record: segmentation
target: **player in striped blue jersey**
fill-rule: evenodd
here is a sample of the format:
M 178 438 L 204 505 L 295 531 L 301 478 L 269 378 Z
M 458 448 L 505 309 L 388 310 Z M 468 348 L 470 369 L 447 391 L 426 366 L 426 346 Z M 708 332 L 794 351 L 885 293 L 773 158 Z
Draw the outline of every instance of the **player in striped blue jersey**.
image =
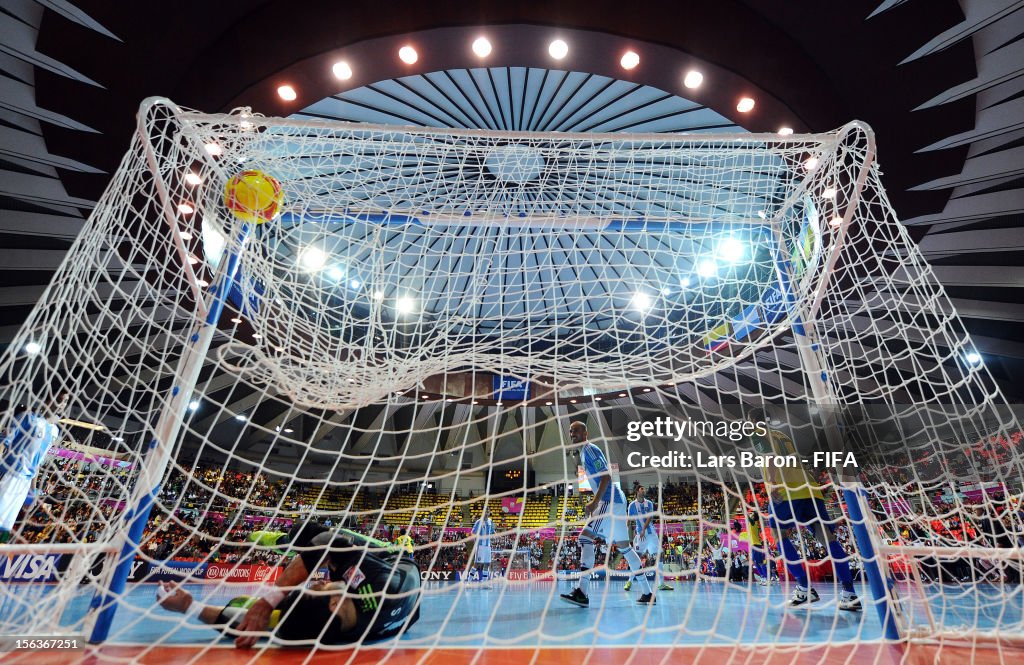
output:
M 561 595 L 562 600 L 583 607 L 589 607 L 589 598 L 582 587 L 589 582 L 589 571 L 594 567 L 596 556 L 595 541 L 600 538 L 610 545 L 615 545 L 629 565 L 631 576 L 636 576 L 642 567 L 639 557 L 631 546 L 627 522 L 625 494 L 612 481 L 611 470 L 605 453 L 596 445 L 588 440 L 588 432 L 584 423 L 577 421 L 570 424 L 569 436 L 594 493 L 594 499 L 583 508 L 588 521 L 578 538 L 581 548 L 581 567 L 579 581 L 571 593 Z M 654 596 L 646 577 L 642 575 L 638 577 L 643 593 L 637 602 L 643 604 L 655 604 Z
M 60 433 L 56 423 L 66 408 L 69 397 L 68 393 L 62 393 L 47 404 L 42 415 L 30 412 L 20 414 L 8 429 L 7 434 L 2 441 L 3 452 L 0 456 L 0 544 L 9 541 L 16 520 L 23 507 L 32 503 L 32 486 L 43 463 L 48 449 L 59 439 Z
M 489 579 L 492 560 L 491 539 L 495 531 L 494 524 L 488 514 L 488 506 L 485 500 L 480 518 L 476 520 L 472 528 L 472 535 L 475 541 L 474 569 L 480 581 L 485 582 Z
M 630 518 L 630 526 L 633 533 L 633 548 L 637 553 L 648 557 L 647 566 L 651 565 L 650 559 L 653 558 L 656 578 L 656 585 L 658 590 L 672 591 L 674 588 L 663 581 L 661 569 L 660 544 L 660 539 L 654 524 L 656 513 L 653 502 L 646 497 L 646 488 L 641 485 L 636 488 L 636 498 L 628 505 L 627 512 Z M 624 586 L 624 591 L 630 591 L 632 584 L 632 577 Z

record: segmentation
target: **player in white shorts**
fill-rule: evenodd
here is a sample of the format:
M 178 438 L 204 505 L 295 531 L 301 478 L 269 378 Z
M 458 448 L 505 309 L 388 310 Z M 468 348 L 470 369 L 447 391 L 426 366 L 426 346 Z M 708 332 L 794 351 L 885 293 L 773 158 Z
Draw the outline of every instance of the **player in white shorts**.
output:
M 481 516 L 474 524 L 472 528 L 472 534 L 475 541 L 474 569 L 477 574 L 477 578 L 482 582 L 489 581 L 492 558 L 491 539 L 495 531 L 494 523 L 488 515 L 488 507 L 485 500 Z
M 590 485 L 594 490 L 594 499 L 583 508 L 588 521 L 578 538 L 581 548 L 581 568 L 579 581 L 571 593 L 559 596 L 565 601 L 583 607 L 589 607 L 589 598 L 582 587 L 589 582 L 589 570 L 594 567 L 596 556 L 595 540 L 601 538 L 609 545 L 616 545 L 629 565 L 631 575 L 635 576 L 642 567 L 639 557 L 631 546 L 627 522 L 625 494 L 612 481 L 611 472 L 606 455 L 598 446 L 588 440 L 588 430 L 582 422 L 577 421 L 570 424 L 569 436 L 575 448 Z M 640 575 L 639 580 L 644 592 L 637 601 L 642 604 L 651 604 L 655 602 L 651 588 L 645 577 Z
M 654 525 L 656 515 L 653 502 L 646 498 L 646 489 L 641 485 L 637 487 L 635 499 L 629 504 L 627 511 L 633 533 L 633 547 L 637 553 L 648 557 L 647 565 L 650 566 L 653 557 L 656 577 L 657 589 L 669 591 L 675 589 L 663 581 L 661 570 L 660 545 L 660 539 Z M 632 584 L 632 577 L 624 586 L 624 591 L 630 591 Z
M 21 413 L 8 428 L 7 434 L 2 441 L 3 452 L 0 456 L 0 543 L 7 542 L 11 537 L 15 522 L 22 508 L 31 503 L 32 485 L 43 463 L 47 452 L 51 445 L 59 439 L 59 430 L 56 424 L 67 405 L 68 395 L 63 393 L 51 400 L 42 411 L 42 415 L 30 412 Z

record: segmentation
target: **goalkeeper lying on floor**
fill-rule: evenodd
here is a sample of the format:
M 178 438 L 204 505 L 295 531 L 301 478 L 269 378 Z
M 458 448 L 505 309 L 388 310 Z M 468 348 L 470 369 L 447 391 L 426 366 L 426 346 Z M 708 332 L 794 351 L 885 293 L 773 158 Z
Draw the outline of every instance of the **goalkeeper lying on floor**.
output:
M 289 535 L 254 532 L 253 536 L 266 545 L 269 536 L 277 547 L 286 546 L 296 554 L 275 583 L 262 586 L 254 595 L 234 598 L 224 606 L 204 605 L 193 600 L 190 593 L 170 583 L 160 583 L 157 594 L 158 602 L 164 609 L 185 614 L 238 636 L 234 642 L 238 648 L 248 648 L 269 631 L 277 640 L 334 645 L 390 638 L 406 630 L 419 619 L 420 572 L 415 563 L 387 543 L 344 529 L 332 531 L 317 525 L 296 526 Z M 302 586 L 326 562 L 331 582 L 319 582 L 307 588 Z

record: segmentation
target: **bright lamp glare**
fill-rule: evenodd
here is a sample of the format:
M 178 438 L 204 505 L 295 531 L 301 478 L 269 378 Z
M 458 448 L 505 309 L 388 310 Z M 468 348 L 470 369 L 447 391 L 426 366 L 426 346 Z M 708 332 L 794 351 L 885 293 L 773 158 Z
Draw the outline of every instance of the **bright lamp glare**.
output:
M 640 61 L 640 58 L 638 54 L 632 51 L 628 51 L 621 57 L 620 63 L 623 68 L 627 70 L 631 70 L 638 66 Z
M 978 364 L 982 361 L 982 357 L 979 353 L 975 352 L 970 352 L 965 355 L 966 361 L 971 365 Z
M 353 72 L 350 65 L 344 61 L 339 61 L 332 66 L 332 72 L 337 79 L 342 80 L 347 80 L 352 78 Z
M 399 51 L 399 57 L 405 64 L 413 64 L 417 62 L 418 58 L 418 53 L 412 46 L 403 46 Z
M 197 410 L 200 406 L 200 402 L 197 400 L 193 400 L 189 402 L 188 406 L 188 410 L 193 412 Z
M 735 263 L 740 261 L 744 258 L 745 252 L 745 244 L 741 240 L 731 237 L 723 240 L 719 245 L 717 249 L 718 258 L 727 263 Z
M 415 301 L 412 298 L 405 296 L 398 298 L 395 307 L 400 314 L 409 314 L 414 312 L 416 307 Z
M 560 39 L 558 39 L 551 42 L 549 46 L 549 53 L 552 58 L 558 59 L 562 59 L 566 57 L 568 53 L 568 46 L 566 42 Z
M 492 46 L 489 40 L 484 37 L 478 37 L 472 44 L 472 49 L 475 55 L 479 57 L 486 57 L 492 52 Z
M 202 178 L 197 174 L 193 172 L 189 172 L 185 175 L 184 179 L 186 183 L 191 186 L 195 186 L 202 183 Z
M 751 111 L 755 106 L 755 100 L 751 98 L 747 97 L 742 97 L 737 104 L 737 111 L 745 113 Z
M 640 311 L 646 311 L 652 306 L 652 299 L 647 293 L 641 292 L 637 292 L 632 299 L 632 303 L 634 308 Z
M 321 248 L 311 246 L 306 248 L 301 252 L 299 257 L 300 263 L 307 271 L 319 271 L 325 264 L 327 259 L 327 255 Z
M 704 260 L 699 263 L 697 267 L 697 272 L 700 277 L 705 278 L 713 277 L 717 272 L 717 264 L 711 260 Z
M 819 163 L 819 159 L 816 157 L 810 157 L 804 162 L 804 166 L 805 170 L 810 171 L 814 171 L 818 167 Z
M 335 281 L 339 281 L 343 278 L 345 274 L 343 270 L 338 266 L 332 266 L 326 270 L 326 276 L 330 279 Z
M 785 126 L 778 129 L 778 134 L 782 136 L 788 136 L 793 134 L 794 132 L 793 128 Z
M 239 414 L 235 416 L 235 420 L 242 422 L 246 421 L 247 419 L 246 415 L 242 414 Z
M 352 279 L 349 283 L 350 288 L 355 289 L 359 289 L 362 284 L 360 280 L 356 279 Z
M 822 192 L 822 197 L 826 199 L 835 199 L 837 195 L 837 189 L 834 187 L 828 187 Z
M 42 348 L 40 344 L 36 342 L 29 342 L 24 345 L 24 350 L 27 354 L 31 355 L 35 355 L 39 353 Z
M 691 70 L 686 73 L 683 83 L 685 87 L 689 89 L 696 89 L 702 84 L 703 76 L 699 71 Z
M 279 96 L 282 100 L 289 101 L 293 101 L 297 98 L 297 94 L 295 90 L 292 86 L 288 85 L 281 85 L 277 90 Z

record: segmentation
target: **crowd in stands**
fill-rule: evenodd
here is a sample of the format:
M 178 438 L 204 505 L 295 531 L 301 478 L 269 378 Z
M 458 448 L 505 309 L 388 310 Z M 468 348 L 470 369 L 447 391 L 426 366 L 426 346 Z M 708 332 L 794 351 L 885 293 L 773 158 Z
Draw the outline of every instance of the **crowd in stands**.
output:
M 313 520 L 329 527 L 343 526 L 393 543 L 399 528 L 409 528 L 416 560 L 424 570 L 460 571 L 471 566 L 473 544 L 465 529 L 449 531 L 463 524 L 462 504 L 453 504 L 448 495 L 400 494 L 379 489 L 359 495 L 350 489 L 312 484 L 209 465 L 173 469 L 160 487 L 157 506 L 142 539 L 142 556 L 152 560 L 176 559 L 213 562 L 274 564 L 281 556 L 267 548 L 255 547 L 248 541 L 254 530 L 288 530 L 295 521 Z M 747 510 L 756 511 L 766 518 L 770 513 L 769 498 L 762 485 L 735 489 L 727 495 L 720 484 L 666 484 L 650 495 L 661 500 L 666 524 L 676 525 L 662 532 L 662 558 L 677 571 L 709 577 L 740 574 L 721 567 L 723 559 L 732 568 L 745 570 L 750 563 L 735 543 L 742 540 Z M 124 509 L 137 475 L 132 469 L 107 467 L 65 458 L 50 458 L 38 485 L 45 499 L 30 510 L 20 538 L 29 542 L 93 542 Z M 987 493 L 975 499 L 961 496 L 951 505 L 950 495 L 938 492 L 905 516 L 877 497 L 869 504 L 883 528 L 882 536 L 892 542 L 944 544 L 969 542 L 982 546 L 1015 547 L 1024 529 L 1020 507 L 999 493 Z M 579 570 L 580 549 L 575 536 L 583 522 L 584 496 L 559 497 L 556 519 L 545 530 L 517 531 L 517 516 L 496 514 L 497 535 L 492 541 L 496 567 L 509 566 L 508 553 L 514 548 L 528 556 L 533 570 Z M 850 528 L 845 523 L 840 493 L 826 484 L 827 505 L 839 525 L 836 537 L 856 562 L 856 550 Z M 806 530 L 797 544 L 808 561 L 828 558 L 827 547 Z M 770 559 L 779 560 L 778 544 L 768 534 L 766 546 Z M 599 561 L 608 555 L 601 545 Z M 610 560 L 620 565 L 614 549 Z M 910 519 L 925 513 L 930 519 Z M 961 567 L 953 575 L 965 575 Z M 421 520 L 420 511 L 431 517 Z

